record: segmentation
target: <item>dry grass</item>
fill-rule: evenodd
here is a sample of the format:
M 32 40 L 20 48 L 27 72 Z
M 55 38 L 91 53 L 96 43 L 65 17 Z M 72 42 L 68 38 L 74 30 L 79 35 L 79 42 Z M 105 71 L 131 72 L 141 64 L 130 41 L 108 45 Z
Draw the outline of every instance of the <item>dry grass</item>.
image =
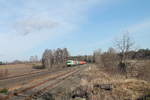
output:
M 0 65 L 0 77 L 2 73 L 4 77 L 5 76 L 7 72 L 7 76 L 11 76 L 18 75 L 25 73 L 28 73 L 37 70 L 32 68 L 33 64 L 12 64 L 8 65 Z M 36 65 L 41 65 L 39 63 Z
M 137 78 L 140 79 L 145 80 L 150 82 L 150 60 L 146 60 L 148 61 L 141 61 L 141 65 L 140 65 L 138 69 L 137 67 L 137 74 L 138 72 Z
M 109 70 L 99 66 L 90 64 L 86 69 L 82 70 L 82 72 L 76 76 L 77 80 L 73 78 L 75 84 L 77 83 L 78 85 L 74 87 L 70 83 L 70 88 L 69 85 L 69 84 L 65 87 L 65 85 L 61 86 L 62 87 L 57 89 L 59 90 L 55 93 L 46 94 L 45 98 L 46 97 L 48 96 L 48 99 L 52 97 L 49 97 L 52 96 L 57 99 L 53 99 L 55 100 L 139 100 L 138 98 L 142 97 L 148 94 L 149 96 L 150 92 L 150 84 L 148 81 L 139 79 L 132 77 L 133 78 L 129 77 L 128 80 L 124 75 L 116 74 L 110 72 L 106 72 Z M 78 77 L 80 81 L 80 82 L 77 81 Z M 142 100 L 149 100 L 147 99 L 139 99 Z M 66 88 L 69 88 L 68 91 Z M 110 69 L 109 71 L 111 71 Z M 59 91 L 61 92 L 58 92 Z
M 107 73 L 102 69 L 96 67 L 96 65 L 92 65 L 91 68 L 86 69 L 83 74 L 87 76 L 88 77 L 83 79 L 85 80 L 81 80 L 80 84 L 85 87 L 86 85 L 89 95 L 89 100 L 138 100 L 136 99 L 142 96 L 146 94 L 145 93 L 150 91 L 150 83 L 146 81 L 138 79 L 133 78 L 129 78 L 127 79 L 123 76 L 116 75 L 112 75 Z M 102 89 L 98 87 L 95 87 L 95 85 L 101 85 L 104 84 L 111 84 L 113 88 L 111 89 L 113 90 L 108 90 Z

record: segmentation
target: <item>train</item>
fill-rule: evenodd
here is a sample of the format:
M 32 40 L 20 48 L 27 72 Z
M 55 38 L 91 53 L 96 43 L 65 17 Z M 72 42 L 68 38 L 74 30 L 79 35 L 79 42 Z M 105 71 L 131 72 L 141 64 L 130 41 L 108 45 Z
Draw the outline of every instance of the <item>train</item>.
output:
M 83 65 L 87 63 L 84 61 L 78 61 L 72 60 L 68 60 L 67 59 L 66 64 L 69 68 L 70 66 Z

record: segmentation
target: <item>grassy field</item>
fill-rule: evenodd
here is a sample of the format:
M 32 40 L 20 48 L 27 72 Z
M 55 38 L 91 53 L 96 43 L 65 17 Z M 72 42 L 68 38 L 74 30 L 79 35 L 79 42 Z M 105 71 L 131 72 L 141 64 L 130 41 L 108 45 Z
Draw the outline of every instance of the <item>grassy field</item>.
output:
M 33 65 L 42 65 L 39 63 L 34 64 L 30 63 L 26 63 L 28 64 L 14 64 L 4 65 L 0 65 L 0 76 L 10 76 L 19 75 L 25 73 L 29 73 L 37 70 L 38 69 L 33 69 Z

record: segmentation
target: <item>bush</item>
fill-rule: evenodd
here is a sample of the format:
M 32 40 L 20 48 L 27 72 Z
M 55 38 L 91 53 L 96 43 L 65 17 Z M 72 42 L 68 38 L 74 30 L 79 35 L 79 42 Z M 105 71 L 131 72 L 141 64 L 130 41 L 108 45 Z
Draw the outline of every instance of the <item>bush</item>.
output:
M 8 93 L 8 89 L 4 88 L 1 90 L 0 89 L 0 93 L 7 94 Z
M 46 68 L 42 65 L 38 65 L 34 64 L 32 66 L 33 69 L 44 69 Z
M 102 54 L 102 62 L 104 66 L 105 67 L 109 67 L 110 69 L 110 67 L 114 68 L 117 67 L 117 66 L 119 62 L 117 61 L 119 61 L 118 58 L 117 54 L 111 53 L 107 53 L 109 52 Z

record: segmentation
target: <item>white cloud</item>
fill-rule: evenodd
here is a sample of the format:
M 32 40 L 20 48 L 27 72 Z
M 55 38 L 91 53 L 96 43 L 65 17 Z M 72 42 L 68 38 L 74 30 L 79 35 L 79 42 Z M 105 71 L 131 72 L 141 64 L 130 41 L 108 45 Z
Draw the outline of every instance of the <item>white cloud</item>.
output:
M 2 19 L 0 20 L 2 25 L 6 24 L 5 28 L 7 28 L 7 24 L 8 25 L 12 26 L 7 29 L 10 30 L 6 33 L 2 33 L 4 32 L 0 31 L 0 43 L 1 47 L 0 52 L 3 56 L 4 57 L 0 59 L 9 60 L 20 59 L 24 59 L 24 53 L 25 53 L 33 49 L 37 46 L 41 44 L 45 41 L 53 38 L 59 35 L 60 36 L 65 36 L 66 33 L 71 33 L 71 31 L 77 29 L 80 24 L 86 20 L 86 14 L 89 8 L 98 3 L 100 4 L 104 2 L 104 0 L 54 0 L 56 1 L 50 0 L 2 0 L 2 2 L 0 2 L 0 5 L 3 5 L 3 8 L 0 8 L 0 11 L 2 11 L 1 16 L 5 17 L 9 15 L 9 21 L 4 20 Z

